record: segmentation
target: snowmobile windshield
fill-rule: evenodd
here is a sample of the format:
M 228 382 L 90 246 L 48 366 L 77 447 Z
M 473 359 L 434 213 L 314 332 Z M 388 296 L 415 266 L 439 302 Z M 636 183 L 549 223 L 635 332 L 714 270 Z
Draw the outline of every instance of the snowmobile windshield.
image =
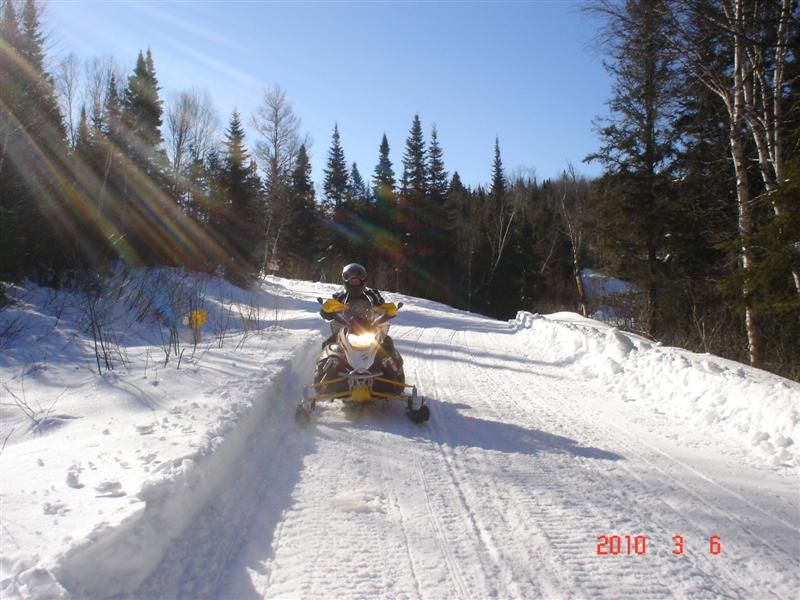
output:
M 361 326 L 368 326 L 372 324 L 373 317 L 372 306 L 368 299 L 360 297 L 348 303 L 348 312 L 353 319 Z

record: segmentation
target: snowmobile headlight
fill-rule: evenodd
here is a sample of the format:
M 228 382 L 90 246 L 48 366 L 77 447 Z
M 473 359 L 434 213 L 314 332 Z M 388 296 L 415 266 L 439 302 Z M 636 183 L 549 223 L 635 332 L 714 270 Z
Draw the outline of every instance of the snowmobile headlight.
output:
M 374 343 L 376 338 L 375 333 L 371 332 L 367 332 L 360 334 L 348 334 L 347 339 L 351 346 L 356 349 L 367 349 Z

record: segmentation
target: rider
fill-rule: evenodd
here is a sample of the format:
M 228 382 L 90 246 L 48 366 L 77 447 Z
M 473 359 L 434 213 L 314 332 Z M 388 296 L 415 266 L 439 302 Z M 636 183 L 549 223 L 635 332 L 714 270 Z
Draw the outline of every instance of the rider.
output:
M 350 263 L 343 268 L 342 275 L 344 290 L 333 294 L 333 298 L 342 303 L 347 304 L 351 311 L 358 312 L 370 310 L 374 307 L 386 304 L 382 296 L 378 290 L 366 287 L 367 273 L 365 267 L 357 263 Z M 382 345 L 383 356 L 381 360 L 383 367 L 397 375 L 402 374 L 402 359 L 395 349 L 393 339 L 387 335 L 384 339 Z M 323 348 L 335 341 L 336 331 L 333 323 L 331 323 L 332 335 L 323 342 Z M 335 313 L 327 313 L 323 307 L 320 312 L 321 316 L 328 321 L 333 321 Z

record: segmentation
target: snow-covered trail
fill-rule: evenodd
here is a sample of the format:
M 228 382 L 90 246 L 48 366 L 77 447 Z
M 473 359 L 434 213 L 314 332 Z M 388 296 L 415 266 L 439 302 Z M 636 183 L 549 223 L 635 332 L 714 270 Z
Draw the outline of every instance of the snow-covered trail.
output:
M 730 441 L 700 439 L 692 433 L 674 437 L 670 424 L 639 413 L 640 407 L 581 377 L 570 360 L 555 360 L 546 348 L 514 334 L 510 325 L 416 300 L 404 310 L 391 331 L 406 362 L 406 375 L 429 400 L 433 418 L 422 427 L 409 422 L 400 403 L 345 409 L 339 403 L 322 405 L 311 427 L 295 430 L 288 413 L 257 441 L 235 484 L 167 554 L 167 559 L 139 591 L 138 596 L 246 598 L 279 597 L 505 598 L 558 597 L 794 597 L 800 583 L 800 522 L 797 479 L 777 469 L 746 464 Z M 598 556 L 599 536 L 620 536 L 621 553 Z M 645 538 L 644 553 L 628 552 L 626 536 Z M 288 386 L 286 402 L 293 404 L 300 387 Z M 711 536 L 719 536 L 721 553 L 713 554 Z M 677 554 L 676 536 L 682 536 L 684 552 Z

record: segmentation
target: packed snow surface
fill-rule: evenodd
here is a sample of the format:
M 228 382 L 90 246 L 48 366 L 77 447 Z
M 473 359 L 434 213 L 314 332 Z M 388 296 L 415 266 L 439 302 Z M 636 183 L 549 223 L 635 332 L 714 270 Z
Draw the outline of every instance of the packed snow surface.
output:
M 4 598 L 349 598 L 798 597 L 800 574 L 800 384 L 720 358 L 662 346 L 572 313 L 537 315 L 521 312 L 510 322 L 497 321 L 424 300 L 387 293 L 392 300 L 405 302 L 390 331 L 405 359 L 406 378 L 427 398 L 433 417 L 423 426 L 410 422 L 401 403 L 379 403 L 351 409 L 338 402 L 321 404 L 308 427 L 298 427 L 292 419 L 326 330 L 315 299 L 337 289 L 330 285 L 271 278 L 247 292 L 215 279 L 160 271 L 120 275 L 99 293 L 55 292 L 27 284 L 9 290 L 17 303 L 0 311 L 0 595 Z M 204 311 L 205 323 L 192 330 L 193 311 Z

